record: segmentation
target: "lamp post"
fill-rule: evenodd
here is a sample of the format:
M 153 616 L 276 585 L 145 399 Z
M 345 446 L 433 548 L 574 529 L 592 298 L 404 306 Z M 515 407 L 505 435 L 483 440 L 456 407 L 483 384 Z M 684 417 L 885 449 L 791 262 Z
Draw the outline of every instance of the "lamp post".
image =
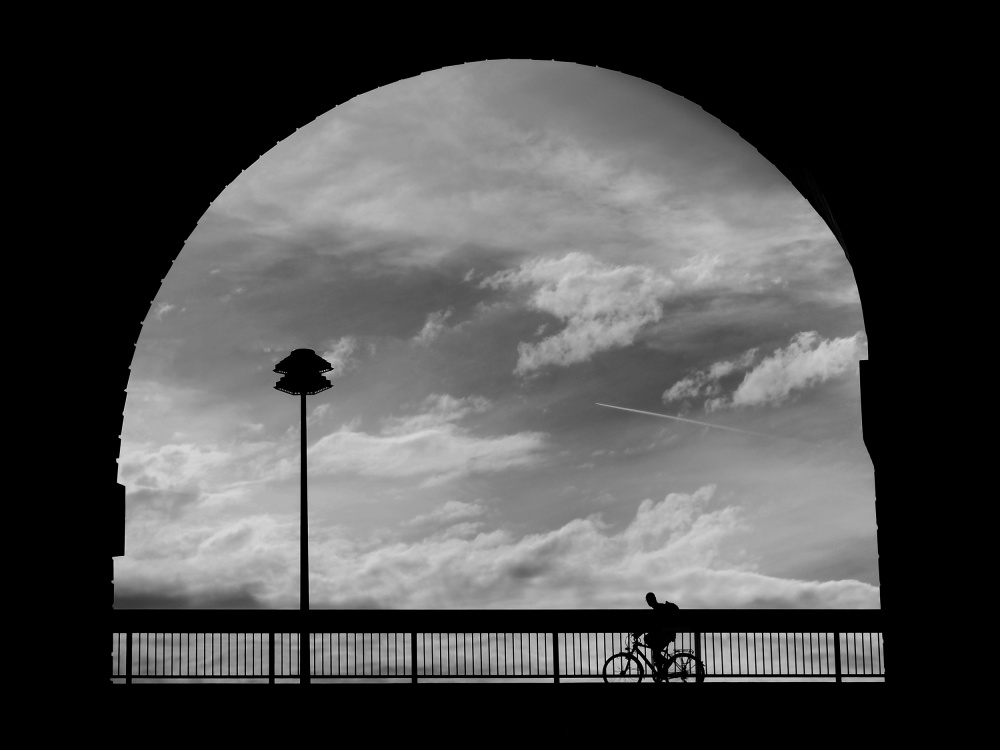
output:
M 311 349 L 295 349 L 274 367 L 274 372 L 284 375 L 274 387 L 284 393 L 301 396 L 300 523 L 300 611 L 309 610 L 308 573 L 308 533 L 306 447 L 306 395 L 314 395 L 333 387 L 322 374 L 333 370 L 332 366 Z M 304 619 L 300 634 L 300 681 L 305 684 L 310 683 L 310 651 L 306 624 Z

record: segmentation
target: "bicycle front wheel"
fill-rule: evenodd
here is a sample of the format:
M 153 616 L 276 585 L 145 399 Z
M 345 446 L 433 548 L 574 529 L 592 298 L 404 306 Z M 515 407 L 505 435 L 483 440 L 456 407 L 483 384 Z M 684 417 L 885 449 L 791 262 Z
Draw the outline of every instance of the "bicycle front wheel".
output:
M 694 655 L 685 653 L 678 653 L 671 657 L 666 666 L 666 679 L 671 682 L 703 682 L 705 678 L 705 669 L 703 664 L 696 659 Z
M 637 683 L 643 681 L 644 671 L 641 663 L 632 653 L 622 652 L 609 657 L 604 665 L 603 674 L 605 683 Z

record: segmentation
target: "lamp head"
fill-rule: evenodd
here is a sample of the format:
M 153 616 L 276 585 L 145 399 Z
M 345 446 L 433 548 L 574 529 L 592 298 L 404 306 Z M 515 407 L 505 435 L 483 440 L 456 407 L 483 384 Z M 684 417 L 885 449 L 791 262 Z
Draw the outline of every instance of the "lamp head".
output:
M 333 385 L 321 374 L 335 369 L 329 363 L 310 349 L 295 349 L 274 367 L 274 372 L 284 375 L 274 387 L 279 391 L 293 395 L 313 395 L 329 389 Z

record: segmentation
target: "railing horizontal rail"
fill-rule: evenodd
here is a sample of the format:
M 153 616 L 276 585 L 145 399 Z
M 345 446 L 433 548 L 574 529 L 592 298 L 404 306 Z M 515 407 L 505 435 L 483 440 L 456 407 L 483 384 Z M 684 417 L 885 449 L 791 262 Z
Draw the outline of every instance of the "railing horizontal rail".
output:
M 602 680 L 604 664 L 613 654 L 629 649 L 628 633 L 656 624 L 651 610 L 274 610 L 119 610 L 112 612 L 113 676 L 126 680 L 184 681 L 217 679 L 247 681 L 395 679 L 413 682 L 429 678 Z M 683 610 L 676 615 L 677 638 L 671 650 L 690 652 L 703 666 L 706 677 L 761 680 L 884 678 L 880 610 Z

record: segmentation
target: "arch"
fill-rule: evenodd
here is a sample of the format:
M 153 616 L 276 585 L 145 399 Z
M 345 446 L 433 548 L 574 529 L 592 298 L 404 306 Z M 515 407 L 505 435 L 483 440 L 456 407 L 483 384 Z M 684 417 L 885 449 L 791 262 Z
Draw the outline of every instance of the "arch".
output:
M 279 141 L 329 109 L 377 87 L 439 68 L 492 57 L 460 55 L 432 60 L 407 59 L 343 76 L 334 82 L 312 78 L 282 89 L 264 103 L 256 81 L 227 82 L 227 90 L 205 90 L 200 75 L 173 72 L 182 79 L 169 90 L 156 87 L 122 107 L 111 143 L 118 151 L 120 199 L 124 201 L 125 222 L 112 242 L 119 256 L 110 260 L 103 281 L 107 284 L 98 346 L 106 396 L 92 414 L 93 472 L 103 479 L 118 456 L 129 369 L 142 324 L 161 283 L 207 206 L 238 174 Z M 873 288 L 884 288 L 874 260 L 879 233 L 873 232 L 876 185 L 863 177 L 878 160 L 879 139 L 852 127 L 860 111 L 884 111 L 879 92 L 868 73 L 814 69 L 772 78 L 763 64 L 746 63 L 723 78 L 706 69 L 663 69 L 662 59 L 595 54 L 567 54 L 562 60 L 601 67 L 641 78 L 696 103 L 735 131 L 781 171 L 829 225 L 852 265 L 863 304 L 868 340 L 878 342 L 879 320 Z M 862 368 L 865 441 L 873 458 L 875 443 L 871 365 L 867 361 Z M 106 602 L 106 578 L 99 576 L 94 601 Z M 123 132 L 131 124 L 152 123 L 152 132 Z M 114 480 L 100 479 L 99 492 L 113 489 Z M 878 534 L 879 558 L 885 555 L 885 533 Z M 115 275 L 116 263 L 128 273 Z M 141 247 L 128 242 L 141 237 Z M 844 101 L 831 109 L 830 101 Z

